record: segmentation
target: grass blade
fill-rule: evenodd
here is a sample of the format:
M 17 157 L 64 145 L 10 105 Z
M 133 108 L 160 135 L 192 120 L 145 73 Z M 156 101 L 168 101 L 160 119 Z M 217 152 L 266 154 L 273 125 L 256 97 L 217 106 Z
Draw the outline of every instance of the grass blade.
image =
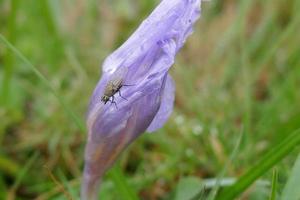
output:
M 19 172 L 17 177 L 15 181 L 8 194 L 7 198 L 8 200 L 13 199 L 14 199 L 16 190 L 17 190 L 23 179 L 34 163 L 37 159 L 39 154 L 36 151 L 27 162 L 21 171 Z
M 300 182 L 300 153 L 295 163 L 289 179 L 287 183 L 284 188 L 281 199 L 284 200 L 298 200 L 300 197 L 300 192 L 299 188 Z
M 15 162 L 6 156 L 1 154 L 0 155 L 0 169 L 3 174 L 8 174 L 13 177 L 17 176 L 18 171 L 20 170 L 20 166 Z
M 218 191 L 219 191 L 220 185 L 221 180 L 223 179 L 229 167 L 231 162 L 235 159 L 238 153 L 239 148 L 240 148 L 244 133 L 244 132 L 243 128 L 242 128 L 239 136 L 232 152 L 229 159 L 225 164 L 225 165 L 220 174 L 217 178 L 216 184 L 215 185 L 209 195 L 208 200 L 214 200 L 216 196 Z
M 136 192 L 132 190 L 132 189 L 128 184 L 124 175 L 122 172 L 118 163 L 116 163 L 113 168 L 109 171 L 109 174 L 119 192 L 120 192 L 120 197 L 125 200 L 139 200 L 139 199 L 136 194 Z
M 1 34 L 0 35 L 0 41 L 6 45 L 8 49 L 9 49 L 20 59 L 29 67 L 32 71 L 41 81 L 51 92 L 58 100 L 61 105 L 65 111 L 73 120 L 81 131 L 82 132 L 84 133 L 85 131 L 85 127 L 81 120 L 79 118 L 70 108 L 64 100 L 56 91 L 51 85 L 49 81 L 33 64 L 17 49 Z
M 5 63 L 4 68 L 4 75 L 3 77 L 1 89 L 2 89 L 1 94 L 1 103 L 2 103 L 7 106 L 10 101 L 11 95 L 11 85 L 14 68 L 15 63 L 12 55 L 10 51 L 5 54 L 4 61 Z M 10 3 L 10 14 L 8 20 L 8 36 L 9 40 L 13 43 L 15 43 L 17 36 L 16 26 L 17 10 L 19 6 L 19 0 L 11 0 Z
M 278 180 L 278 173 L 277 169 L 274 169 L 273 171 L 272 182 L 271 195 L 269 200 L 276 200 L 276 192 Z
M 300 144 L 300 129 L 298 129 L 287 137 L 286 139 L 276 146 L 269 151 L 262 159 L 251 168 L 242 176 L 241 176 L 235 184 L 223 190 L 218 194 L 218 198 L 216 199 L 225 200 L 230 200 L 234 199 L 241 194 L 256 180 L 265 173 L 276 164 L 279 162 L 293 150 L 294 150 L 294 148 Z

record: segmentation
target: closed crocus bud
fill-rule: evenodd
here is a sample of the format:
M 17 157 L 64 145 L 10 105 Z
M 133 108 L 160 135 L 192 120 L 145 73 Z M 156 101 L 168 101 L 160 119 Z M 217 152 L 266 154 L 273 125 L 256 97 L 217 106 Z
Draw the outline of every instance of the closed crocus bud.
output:
M 140 26 L 124 44 L 109 56 L 105 61 L 102 67 L 102 76 L 95 89 L 91 98 L 90 104 L 87 116 L 88 138 L 85 153 L 85 163 L 81 194 L 82 200 L 90 200 L 97 199 L 99 185 L 101 178 L 107 169 L 111 167 L 120 153 L 133 141 L 140 135 L 146 131 L 152 132 L 162 127 L 169 117 L 173 109 L 175 87 L 172 79 L 168 72 L 174 61 L 176 54 L 183 45 L 186 39 L 192 32 L 192 27 L 194 23 L 198 18 L 200 14 L 200 0 L 163 0 L 152 13 Z

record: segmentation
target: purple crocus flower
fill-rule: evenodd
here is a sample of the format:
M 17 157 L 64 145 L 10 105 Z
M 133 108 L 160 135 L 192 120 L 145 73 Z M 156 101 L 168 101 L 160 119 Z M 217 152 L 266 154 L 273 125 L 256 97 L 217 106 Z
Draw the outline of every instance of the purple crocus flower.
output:
M 101 178 L 105 172 L 114 162 L 120 153 L 135 139 L 145 131 L 152 132 L 162 127 L 169 117 L 173 109 L 175 85 L 172 79 L 168 72 L 174 61 L 176 54 L 183 45 L 186 39 L 192 32 L 192 27 L 194 23 L 200 15 L 200 0 L 163 0 L 145 21 L 140 26 L 125 43 L 108 57 L 105 61 L 102 68 L 102 76 L 95 89 L 91 100 L 87 117 L 88 137 L 85 154 L 85 164 L 82 188 L 82 199 L 88 200 L 97 199 L 97 192 Z

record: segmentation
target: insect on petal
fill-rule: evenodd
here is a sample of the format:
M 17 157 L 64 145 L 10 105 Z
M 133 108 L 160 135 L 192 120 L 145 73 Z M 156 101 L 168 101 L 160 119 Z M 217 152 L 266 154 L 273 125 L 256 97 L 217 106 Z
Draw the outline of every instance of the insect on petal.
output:
M 172 113 L 174 102 L 175 85 L 171 77 L 168 72 L 174 62 L 176 54 L 184 44 L 186 39 L 192 32 L 193 25 L 200 15 L 200 0 L 163 0 L 150 15 L 130 37 L 126 42 L 109 56 L 105 60 L 102 67 L 102 76 L 95 89 L 91 98 L 87 118 L 88 138 L 85 150 L 85 164 L 81 192 L 81 200 L 91 200 L 98 199 L 97 194 L 101 178 L 106 171 L 111 167 L 121 152 L 140 135 L 144 133 L 146 130 L 152 132 L 162 127 Z

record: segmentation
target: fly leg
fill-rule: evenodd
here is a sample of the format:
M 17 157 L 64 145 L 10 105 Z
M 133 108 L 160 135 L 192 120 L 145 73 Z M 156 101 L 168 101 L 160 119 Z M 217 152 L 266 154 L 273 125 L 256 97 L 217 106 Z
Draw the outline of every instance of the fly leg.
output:
M 121 95 L 121 92 L 122 91 L 118 90 L 119 96 L 125 100 L 128 101 L 128 99 L 127 99 Z
M 111 104 L 114 104 L 116 108 L 117 109 L 118 109 L 117 105 L 114 99 L 114 96 L 112 96 L 112 100 L 110 100 Z

